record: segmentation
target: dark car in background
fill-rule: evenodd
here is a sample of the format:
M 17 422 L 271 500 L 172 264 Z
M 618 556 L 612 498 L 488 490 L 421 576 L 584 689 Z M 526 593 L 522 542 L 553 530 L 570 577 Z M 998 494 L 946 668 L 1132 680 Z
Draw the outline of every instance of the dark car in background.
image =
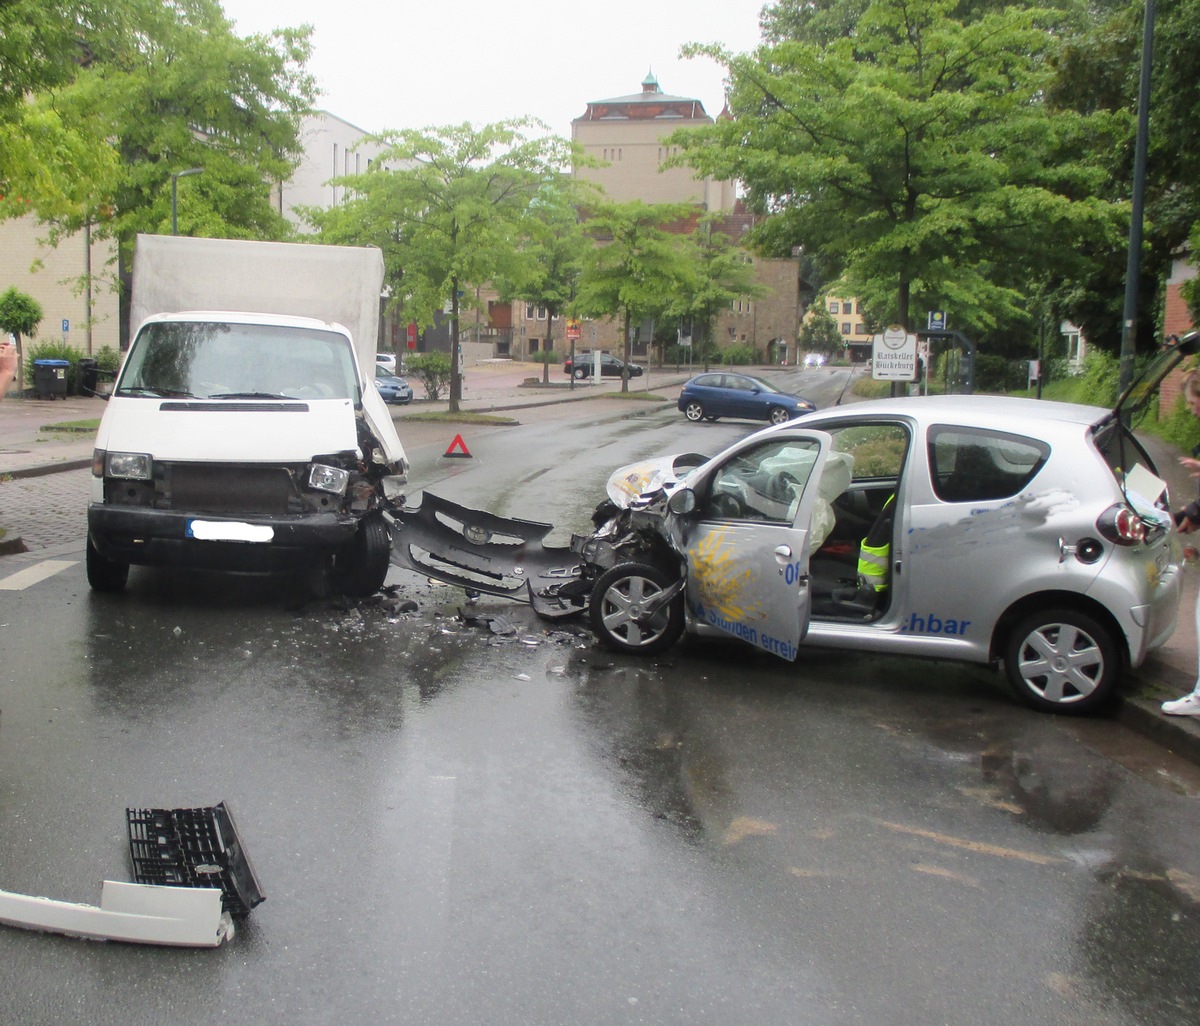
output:
M 633 363 L 626 363 L 607 353 L 601 352 L 601 377 L 636 377 L 643 375 L 643 367 Z M 575 353 L 574 361 L 569 356 L 564 363 L 564 373 L 580 381 L 593 375 L 593 354 L 589 351 Z
M 775 424 L 780 424 L 815 411 L 817 406 L 808 399 L 782 392 L 763 380 L 749 375 L 725 372 L 712 372 L 695 376 L 684 384 L 678 400 L 678 408 L 690 421 L 715 420 L 721 417 L 728 417 L 770 421 Z
M 409 404 L 413 398 L 413 390 L 405 378 L 383 372 L 382 368 L 377 366 L 375 380 L 376 388 L 386 403 L 393 404 Z

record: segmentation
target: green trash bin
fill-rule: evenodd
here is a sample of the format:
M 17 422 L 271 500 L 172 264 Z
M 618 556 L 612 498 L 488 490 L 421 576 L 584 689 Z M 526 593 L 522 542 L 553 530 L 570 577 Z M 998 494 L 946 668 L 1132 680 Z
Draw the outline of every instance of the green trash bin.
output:
M 67 373 L 69 366 L 69 361 L 61 359 L 36 359 L 34 363 L 33 385 L 37 398 L 48 398 L 52 400 L 58 395 L 65 399 L 67 395 Z

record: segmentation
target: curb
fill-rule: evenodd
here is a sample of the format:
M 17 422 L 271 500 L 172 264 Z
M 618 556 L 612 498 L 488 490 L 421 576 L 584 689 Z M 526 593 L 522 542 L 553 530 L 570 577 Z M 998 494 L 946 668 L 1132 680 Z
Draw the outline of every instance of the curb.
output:
M 4 476 L 13 479 L 24 479 L 45 476 L 62 471 L 90 468 L 92 462 L 91 458 L 78 458 L 54 463 L 20 468 L 6 472 Z

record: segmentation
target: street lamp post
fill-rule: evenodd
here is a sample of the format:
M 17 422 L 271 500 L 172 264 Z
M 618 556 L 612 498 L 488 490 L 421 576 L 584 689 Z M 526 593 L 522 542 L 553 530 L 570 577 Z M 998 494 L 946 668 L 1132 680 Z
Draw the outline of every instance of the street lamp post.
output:
M 172 235 L 177 235 L 177 183 L 179 178 L 201 173 L 205 169 L 197 167 L 174 173 L 171 174 L 171 215 Z

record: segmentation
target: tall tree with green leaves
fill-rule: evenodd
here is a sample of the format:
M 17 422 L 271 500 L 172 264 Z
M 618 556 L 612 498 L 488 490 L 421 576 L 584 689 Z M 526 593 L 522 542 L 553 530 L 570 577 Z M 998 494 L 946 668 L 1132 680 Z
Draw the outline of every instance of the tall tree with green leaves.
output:
M 678 313 L 692 320 L 694 344 L 702 340 L 706 345 L 713 342 L 713 325 L 720 313 L 737 301 L 759 298 L 768 291 L 756 283 L 753 265 L 747 253 L 735 244 L 719 227 L 722 214 L 710 213 L 702 216 L 687 241 L 691 245 L 685 252 L 692 264 L 691 271 L 676 294 Z
M 39 57 L 23 60 L 32 91 L 17 101 L 0 92 L 0 181 L 9 188 L 0 204 L 0 217 L 33 213 L 45 224 L 49 242 L 85 228 L 95 237 L 118 237 L 127 267 L 135 234 L 171 231 L 173 175 L 196 167 L 204 170 L 180 186 L 179 225 L 185 234 L 243 238 L 283 238 L 291 228 L 271 202 L 271 187 L 291 175 L 300 155 L 299 120 L 312 106 L 316 88 L 306 68 L 310 28 L 284 29 L 267 36 L 237 37 L 217 0 L 36 0 L 13 0 L 0 6 L 0 28 L 8 32 L 10 12 L 37 8 L 32 26 L 21 39 L 43 42 Z M 10 64 L 11 42 L 0 32 L 0 59 Z
M 682 312 L 677 298 L 695 289 L 695 260 L 683 235 L 667 230 L 694 215 L 696 208 L 686 204 L 651 204 L 637 201 L 622 203 L 602 203 L 588 211 L 585 228 L 593 243 L 584 253 L 579 288 L 571 310 L 585 317 L 616 317 L 620 320 L 623 358 L 628 363 L 632 357 L 631 324 L 644 318 Z M 622 391 L 628 391 L 628 379 L 622 379 Z
M 450 320 L 452 356 L 449 409 L 458 412 L 463 394 L 459 361 L 461 312 L 475 304 L 471 289 L 499 279 L 512 280 L 519 277 L 520 241 L 528 232 L 531 206 L 546 186 L 558 180 L 570 163 L 571 148 L 564 140 L 549 135 L 527 136 L 526 131 L 545 127 L 528 120 L 510 120 L 476 128 L 469 124 L 430 129 L 391 131 L 372 139 L 383 148 L 368 173 L 337 179 L 351 198 L 330 210 L 309 212 L 325 241 L 380 246 L 393 308 L 405 319 L 429 328 L 437 311 L 446 310 Z
M 1051 112 L 1039 100 L 1049 78 L 1045 60 L 1052 40 L 1046 12 L 1012 7 L 983 12 L 967 23 L 954 18 L 955 0 L 871 0 L 849 34 L 818 43 L 788 39 L 749 55 L 732 55 L 712 46 L 688 48 L 721 60 L 729 70 L 731 119 L 671 139 L 685 150 L 680 159 L 708 176 L 742 180 L 754 208 L 766 215 L 750 236 L 761 251 L 782 256 L 798 245 L 820 253 L 828 277 L 840 273 L 850 288 L 888 319 L 908 325 L 914 301 L 931 309 L 953 309 L 960 326 L 977 331 L 1026 315 L 1024 281 L 1029 274 L 1073 268 L 1083 240 L 1114 239 L 1121 211 L 1095 196 L 1103 173 L 1078 158 L 1088 137 L 1115 138 L 1120 126 L 1104 113 Z
M 596 194 L 577 179 L 562 175 L 545 183 L 529 203 L 528 215 L 522 222 L 516 258 L 493 282 L 502 302 L 521 301 L 545 309 L 547 316 L 547 349 L 552 348 L 552 328 L 554 321 L 566 311 L 577 290 L 583 252 L 590 243 L 585 238 L 579 212 L 579 201 Z M 543 380 L 548 380 L 549 360 L 537 360 L 543 363 Z

